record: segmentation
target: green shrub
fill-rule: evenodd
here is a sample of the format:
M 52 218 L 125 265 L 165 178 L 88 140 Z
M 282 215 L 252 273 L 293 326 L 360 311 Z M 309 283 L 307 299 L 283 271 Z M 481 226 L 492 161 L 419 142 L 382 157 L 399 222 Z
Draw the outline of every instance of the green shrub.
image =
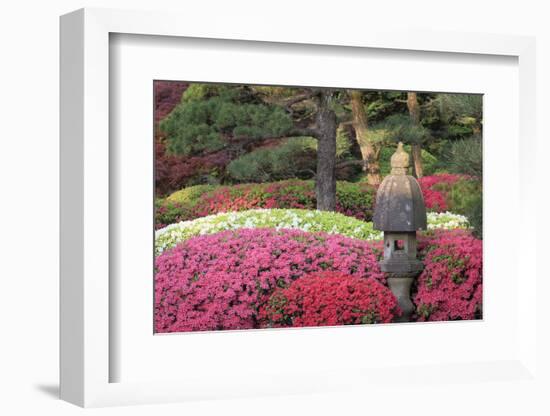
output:
M 469 178 L 467 179 L 462 179 L 452 184 L 441 183 L 434 186 L 434 189 L 444 193 L 447 204 L 447 209 L 467 217 L 473 229 L 474 235 L 482 239 L 482 182 L 475 178 Z
M 228 139 L 263 139 L 271 137 L 281 137 L 292 128 L 293 122 L 283 107 L 258 102 L 251 93 L 250 89 L 245 87 L 239 88 L 224 86 L 200 85 L 191 85 L 184 95 L 181 103 L 177 105 L 167 118 L 160 123 L 160 129 L 166 136 L 167 149 L 169 153 L 188 156 L 219 150 L 227 144 Z
M 483 208 L 482 195 L 478 193 L 474 198 L 470 199 L 465 209 L 465 215 L 467 215 L 469 219 L 470 223 L 473 228 L 473 233 L 477 238 L 482 239 L 483 237 Z
M 458 140 L 451 143 L 444 154 L 444 158 L 447 166 L 451 172 L 464 174 L 481 178 L 482 176 L 482 164 L 483 160 L 482 141 L 480 137 L 476 136 L 468 139 Z
M 371 218 L 376 195 L 375 196 L 374 188 L 371 193 L 362 183 L 354 183 L 342 181 L 337 181 L 336 196 L 338 208 L 338 211 L 346 215 L 353 216 L 357 216 L 356 212 L 359 206 L 369 215 L 366 215 L 367 219 Z
M 445 183 L 438 184 L 434 186 L 434 189 L 441 191 L 445 194 L 445 198 L 447 202 L 448 209 L 452 211 L 469 217 L 469 209 L 482 194 L 482 187 L 480 181 L 475 179 L 462 179 L 450 185 Z
M 237 183 L 263 182 L 269 182 L 294 178 L 308 179 L 314 176 L 316 168 L 316 162 L 317 140 L 311 137 L 292 137 L 284 140 L 277 146 L 259 148 L 232 161 L 227 168 L 228 175 Z M 340 129 L 337 136 L 336 158 L 341 159 L 349 155 L 351 145 L 344 131 Z
M 227 170 L 230 177 L 237 182 L 266 182 L 294 178 L 308 178 L 313 175 L 315 168 L 315 153 L 310 144 L 308 138 L 297 137 L 288 139 L 278 146 L 257 149 L 234 160 L 228 165 Z
M 196 185 L 184 188 L 169 195 L 164 201 L 180 204 L 195 204 L 200 197 L 205 193 L 211 191 L 216 187 L 213 185 L 205 184 Z

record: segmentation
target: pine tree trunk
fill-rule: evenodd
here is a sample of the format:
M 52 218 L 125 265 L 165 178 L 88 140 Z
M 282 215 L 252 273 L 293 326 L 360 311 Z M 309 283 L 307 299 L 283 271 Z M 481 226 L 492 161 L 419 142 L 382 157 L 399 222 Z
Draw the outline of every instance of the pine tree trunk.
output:
M 351 103 L 353 116 L 353 124 L 355 131 L 356 139 L 358 143 L 364 164 L 363 165 L 363 171 L 365 171 L 367 175 L 367 182 L 372 185 L 377 185 L 381 183 L 380 165 L 379 160 L 381 145 L 370 141 L 367 134 L 368 130 L 368 122 L 367 115 L 364 109 L 362 99 L 362 92 L 354 90 L 350 92 Z
M 317 158 L 316 187 L 317 209 L 325 211 L 335 211 L 336 207 L 336 179 L 335 175 L 336 155 L 336 116 L 334 112 L 330 107 L 330 102 L 334 93 L 328 91 L 322 91 L 320 95 L 317 116 L 317 124 L 320 134 L 318 139 Z
M 423 166 L 421 152 L 421 143 L 411 143 L 411 150 L 413 165 L 413 176 L 420 179 L 423 175 Z M 416 92 L 407 92 L 407 105 L 412 122 L 417 126 L 420 122 L 420 108 L 418 103 L 417 96 Z
M 423 175 L 423 166 L 421 152 L 421 145 L 419 144 L 413 143 L 411 146 L 411 152 L 413 164 L 413 176 L 417 178 L 421 178 Z

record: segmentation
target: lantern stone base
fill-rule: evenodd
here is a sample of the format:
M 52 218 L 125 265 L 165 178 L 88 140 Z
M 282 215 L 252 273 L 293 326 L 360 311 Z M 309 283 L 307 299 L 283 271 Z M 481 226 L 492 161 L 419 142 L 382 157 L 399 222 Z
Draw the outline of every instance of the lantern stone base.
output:
M 387 279 L 388 285 L 393 294 L 397 298 L 398 304 L 402 312 L 402 315 L 394 319 L 394 322 L 409 322 L 412 314 L 415 308 L 410 296 L 411 290 L 411 286 L 418 273 L 416 271 L 411 273 L 389 273 Z

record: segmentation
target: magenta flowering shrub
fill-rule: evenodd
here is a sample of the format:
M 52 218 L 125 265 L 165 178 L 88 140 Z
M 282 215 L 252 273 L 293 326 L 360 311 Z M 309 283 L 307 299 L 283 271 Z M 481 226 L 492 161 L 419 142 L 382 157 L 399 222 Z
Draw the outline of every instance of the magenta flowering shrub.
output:
M 162 332 L 243 329 L 259 327 L 257 315 L 260 304 L 267 301 L 274 289 L 286 287 L 292 282 L 306 274 L 323 271 L 336 271 L 361 278 L 372 278 L 384 283 L 385 279 L 378 266 L 376 257 L 367 242 L 336 235 L 320 233 L 309 233 L 298 230 L 242 229 L 237 231 L 227 231 L 211 235 L 194 237 L 163 253 L 156 260 L 155 289 L 155 332 Z
M 425 267 L 417 282 L 417 291 L 413 298 L 417 311 L 419 321 L 465 320 L 481 318 L 482 312 L 482 240 L 478 240 L 466 231 L 453 230 L 437 232 L 433 235 L 422 238 L 419 243 L 419 248 Z

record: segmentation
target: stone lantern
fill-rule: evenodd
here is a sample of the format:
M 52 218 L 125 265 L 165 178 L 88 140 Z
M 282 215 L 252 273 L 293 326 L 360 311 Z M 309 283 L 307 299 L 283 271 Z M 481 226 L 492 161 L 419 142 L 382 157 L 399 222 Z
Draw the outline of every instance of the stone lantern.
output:
M 417 246 L 416 231 L 427 229 L 426 211 L 422 193 L 419 185 L 416 179 L 408 174 L 409 162 L 409 156 L 404 150 L 401 141 L 396 151 L 391 158 L 391 173 L 384 178 L 377 192 L 376 205 L 373 220 L 374 229 L 384 231 L 384 256 L 380 264 L 381 270 L 387 274 L 388 285 L 396 297 L 403 313 L 397 322 L 406 322 L 410 320 L 410 316 L 415 309 L 410 297 L 411 284 L 424 268 L 423 263 L 417 259 Z

